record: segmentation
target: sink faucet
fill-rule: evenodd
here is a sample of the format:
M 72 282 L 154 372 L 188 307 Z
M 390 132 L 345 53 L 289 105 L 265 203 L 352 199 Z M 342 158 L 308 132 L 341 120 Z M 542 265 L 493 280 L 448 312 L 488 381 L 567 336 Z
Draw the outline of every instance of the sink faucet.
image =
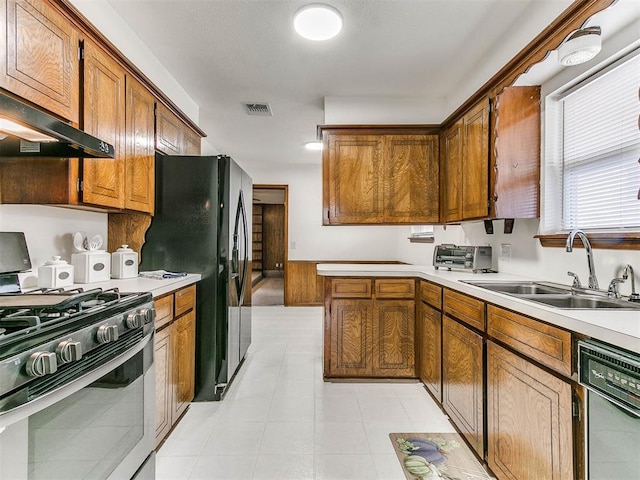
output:
M 572 230 L 567 238 L 566 245 L 566 252 L 572 252 L 573 248 L 573 242 L 575 237 L 578 236 L 582 242 L 587 255 L 589 274 L 588 287 L 591 289 L 598 289 L 599 287 L 595 272 L 595 268 L 593 258 L 592 248 L 588 239 L 584 232 L 578 229 Z
M 622 278 L 626 281 L 630 275 L 631 279 L 631 293 L 629 297 L 629 301 L 640 302 L 640 294 L 635 292 L 635 280 L 634 273 L 633 269 L 631 265 L 627 264 L 624 268 Z

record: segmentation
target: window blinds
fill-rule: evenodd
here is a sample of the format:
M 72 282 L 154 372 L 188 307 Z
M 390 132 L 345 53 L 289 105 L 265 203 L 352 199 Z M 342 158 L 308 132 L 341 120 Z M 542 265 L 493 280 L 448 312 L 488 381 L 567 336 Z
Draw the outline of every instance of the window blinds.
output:
M 562 228 L 566 230 L 575 228 L 588 229 L 619 229 L 640 227 L 640 132 L 639 128 L 640 112 L 640 54 L 630 59 L 570 93 L 561 100 L 562 108 L 563 207 Z

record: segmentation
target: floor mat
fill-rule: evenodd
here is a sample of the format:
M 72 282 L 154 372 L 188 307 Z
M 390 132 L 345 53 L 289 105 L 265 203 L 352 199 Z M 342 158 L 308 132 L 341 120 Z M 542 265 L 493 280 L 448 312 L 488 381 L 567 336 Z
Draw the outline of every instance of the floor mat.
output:
M 487 479 L 494 479 L 489 476 L 459 435 L 454 433 L 391 433 L 390 438 L 407 480 L 426 479 L 466 480 Z

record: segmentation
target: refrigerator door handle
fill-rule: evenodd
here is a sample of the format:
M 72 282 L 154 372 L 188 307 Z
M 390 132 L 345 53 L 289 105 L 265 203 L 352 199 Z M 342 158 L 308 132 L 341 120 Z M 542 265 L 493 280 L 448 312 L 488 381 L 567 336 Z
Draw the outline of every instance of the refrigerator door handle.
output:
M 249 234 L 247 224 L 247 218 L 243 195 L 242 189 L 240 195 L 241 202 L 242 220 L 243 234 L 244 246 L 244 250 L 242 282 L 242 291 L 241 295 L 242 301 L 244 298 L 244 292 L 246 287 L 246 283 L 248 271 L 249 245 L 249 240 L 248 236 Z

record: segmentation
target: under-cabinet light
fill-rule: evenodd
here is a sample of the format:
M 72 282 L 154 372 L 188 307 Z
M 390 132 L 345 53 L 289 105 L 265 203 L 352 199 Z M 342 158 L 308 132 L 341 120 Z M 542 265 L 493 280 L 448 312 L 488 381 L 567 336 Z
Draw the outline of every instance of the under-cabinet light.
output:
M 15 136 L 28 141 L 35 142 L 57 142 L 57 139 L 42 133 L 36 130 L 29 128 L 5 118 L 0 118 L 0 132 L 10 135 Z

